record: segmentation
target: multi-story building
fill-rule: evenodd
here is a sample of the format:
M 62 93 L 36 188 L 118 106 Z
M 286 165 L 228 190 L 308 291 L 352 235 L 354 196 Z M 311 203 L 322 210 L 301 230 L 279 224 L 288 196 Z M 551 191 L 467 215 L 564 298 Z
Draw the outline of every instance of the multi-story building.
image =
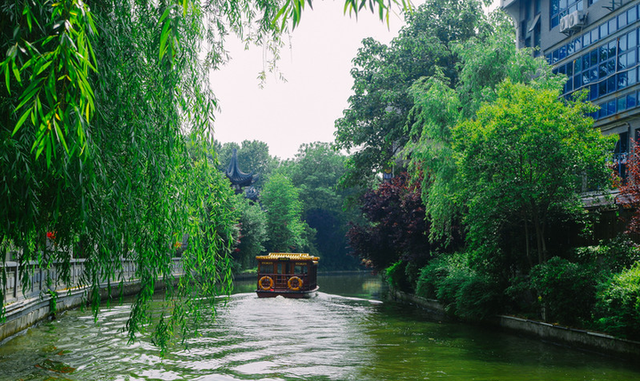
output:
M 605 134 L 618 134 L 620 139 L 616 149 L 616 159 L 624 176 L 623 164 L 630 145 L 630 138 L 640 142 L 640 84 L 638 71 L 640 59 L 639 31 L 640 27 L 640 0 L 501 0 L 501 7 L 516 21 L 517 47 L 536 47 L 534 54 L 544 56 L 554 67 L 554 71 L 568 76 L 564 89 L 565 97 L 581 89 L 589 89 L 588 99 L 601 108 L 592 114 L 596 126 Z

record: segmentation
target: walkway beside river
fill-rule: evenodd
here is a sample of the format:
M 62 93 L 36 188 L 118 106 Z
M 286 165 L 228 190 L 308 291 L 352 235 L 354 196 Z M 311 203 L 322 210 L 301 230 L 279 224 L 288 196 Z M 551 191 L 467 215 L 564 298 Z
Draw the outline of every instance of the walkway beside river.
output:
M 5 280 L 3 293 L 4 297 L 3 305 L 6 309 L 5 314 L 5 319 L 0 326 L 0 341 L 50 316 L 51 314 L 79 306 L 86 302 L 86 293 L 88 289 L 85 283 L 83 275 L 85 271 L 85 259 L 71 259 L 70 283 L 64 283 L 61 278 L 60 272 L 55 263 L 49 268 L 41 268 L 34 261 L 21 268 L 16 261 L 8 261 L 0 267 Z M 136 262 L 124 260 L 122 264 L 123 272 L 111 278 L 112 293 L 119 293 L 119 283 L 122 278 L 124 287 L 123 295 L 131 295 L 139 290 L 139 282 L 136 277 L 137 267 Z M 182 262 L 180 258 L 173 258 L 173 276 L 178 276 L 183 273 Z M 107 297 L 108 278 L 101 285 L 103 299 Z M 22 289 L 21 280 L 22 276 L 28 276 L 28 289 Z M 163 287 L 163 282 L 157 282 L 156 288 Z M 51 281 L 48 286 L 47 279 Z

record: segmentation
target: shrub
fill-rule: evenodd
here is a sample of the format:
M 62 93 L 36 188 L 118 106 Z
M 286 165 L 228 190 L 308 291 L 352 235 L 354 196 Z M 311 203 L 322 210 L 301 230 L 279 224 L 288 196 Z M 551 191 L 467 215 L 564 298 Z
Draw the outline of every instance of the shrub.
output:
M 428 298 L 436 298 L 445 308 L 449 314 L 468 320 L 481 320 L 497 312 L 498 293 L 493 282 L 486 276 L 479 274 L 469 267 L 467 254 L 455 254 L 438 257 L 422 268 L 417 284 L 416 295 Z
M 622 236 L 611 240 L 607 242 L 601 241 L 599 245 L 578 248 L 574 251 L 578 262 L 597 265 L 598 268 L 604 275 L 609 276 L 613 273 L 619 273 L 626 269 L 629 269 L 632 265 L 640 260 L 640 249 L 637 244 L 627 238 Z
M 640 340 L 640 263 L 637 263 L 630 268 L 612 276 L 609 282 L 603 283 L 603 287 L 597 292 L 597 300 L 595 309 L 596 313 L 595 325 L 598 329 L 616 336 L 636 340 Z
M 393 264 L 385 270 L 385 274 L 387 281 L 391 287 L 397 290 L 410 293 L 413 292 L 413 287 L 407 275 L 407 266 L 408 262 L 398 261 Z
M 558 322 L 569 325 L 590 320 L 591 312 L 595 302 L 597 280 L 592 266 L 574 263 L 559 257 L 554 257 L 545 263 L 534 267 L 530 273 L 531 288 L 537 291 L 541 301 L 544 305 L 546 310 L 546 320 Z

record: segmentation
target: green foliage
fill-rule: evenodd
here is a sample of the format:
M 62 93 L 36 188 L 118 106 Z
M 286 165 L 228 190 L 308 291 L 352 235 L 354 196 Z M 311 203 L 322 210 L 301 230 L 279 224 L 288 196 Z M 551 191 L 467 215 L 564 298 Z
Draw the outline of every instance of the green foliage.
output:
M 593 266 L 574 263 L 559 257 L 553 257 L 545 263 L 535 266 L 530 273 L 530 285 L 537 293 L 541 307 L 545 307 L 546 321 L 558 322 L 567 325 L 573 325 L 590 320 L 592 309 L 595 303 L 596 287 L 598 282 Z
M 421 269 L 420 275 L 417 281 L 416 294 L 421 297 L 436 299 L 444 305 L 448 313 L 462 319 L 474 321 L 488 318 L 499 312 L 501 298 L 496 282 L 488 276 L 480 274 L 469 267 L 469 257 L 464 254 L 457 253 L 448 255 L 442 255 L 432 260 Z
M 263 245 L 267 239 L 267 219 L 265 211 L 257 203 L 253 203 L 242 195 L 235 196 L 235 208 L 239 214 L 239 220 L 240 232 L 239 241 L 233 255 L 234 259 L 241 269 L 246 269 L 252 266 L 255 261 L 255 256 L 260 255 L 265 249 Z
M 436 68 L 440 67 L 446 78 L 454 85 L 457 81 L 457 65 L 459 58 L 453 46 L 474 36 L 482 29 L 485 22 L 481 2 L 476 0 L 428 0 L 413 13 L 407 14 L 406 25 L 388 46 L 369 38 L 364 40 L 354 60 L 354 67 L 351 72 L 354 82 L 353 89 L 354 93 L 349 99 L 349 108 L 344 111 L 344 116 L 336 121 L 336 148 L 355 151 L 348 159 L 347 170 L 341 182 L 347 186 L 359 185 L 365 187 L 370 184 L 374 176 L 389 166 L 408 141 L 409 136 L 405 131 L 404 125 L 413 121 L 409 113 L 414 105 L 409 89 L 412 84 L 421 77 L 434 75 Z
M 391 287 L 396 290 L 411 293 L 414 289 L 410 277 L 407 276 L 407 272 L 408 266 L 410 262 L 400 260 L 396 262 L 389 267 L 384 270 L 385 278 Z
M 600 132 L 592 128 L 592 119 L 584 116 L 592 107 L 580 102 L 565 102 L 558 98 L 558 91 L 542 90 L 508 81 L 499 87 L 497 100 L 480 108 L 476 119 L 463 122 L 456 127 L 453 147 L 457 151 L 460 175 L 465 185 L 466 204 L 468 211 L 466 222 L 469 229 L 468 241 L 473 249 L 481 248 L 481 255 L 490 256 L 497 248 L 502 227 L 517 224 L 522 227 L 522 235 L 526 244 L 525 256 L 533 264 L 529 241 L 534 238 L 538 264 L 543 263 L 547 258 L 547 229 L 552 218 L 562 213 L 577 214 L 583 213 L 579 198 L 584 175 L 588 174 L 593 181 L 605 187 L 608 181 L 608 172 L 605 164 L 613 146 L 611 139 L 603 137 Z
M 595 312 L 595 323 L 597 328 L 603 331 L 617 336 L 634 340 L 640 340 L 640 263 L 636 263 L 632 267 L 612 276 L 608 281 L 603 283 L 598 291 Z
M 499 84 L 507 78 L 516 83 L 530 83 L 537 88 L 557 86 L 562 80 L 551 75 L 551 68 L 542 58 L 534 59 L 528 50 L 516 50 L 513 41 L 513 29 L 510 19 L 500 11 L 492 13 L 489 20 L 482 22 L 477 34 L 453 44 L 452 50 L 456 55 L 458 62 L 456 75 L 452 76 L 450 68 L 435 66 L 431 75 L 415 81 L 409 89 L 414 102 L 407 125 L 411 139 L 403 151 L 409 160 L 409 170 L 413 177 L 422 181 L 423 196 L 429 220 L 432 224 L 430 236 L 432 240 L 444 238 L 450 239 L 465 210 L 463 193 L 465 185 L 460 176 L 455 158 L 455 150 L 452 146 L 452 129 L 466 118 L 473 118 L 482 103 L 494 101 L 497 97 Z
M 623 235 L 609 241 L 601 241 L 598 245 L 576 248 L 575 253 L 576 260 L 585 264 L 592 264 L 597 266 L 598 271 L 606 275 L 608 274 L 619 273 L 632 267 L 636 262 L 640 262 L 640 247 L 635 243 Z
M 265 142 L 254 140 L 253 141 L 245 140 L 239 145 L 235 143 L 227 143 L 221 144 L 215 141 L 214 145 L 218 160 L 218 168 L 222 171 L 226 170 L 231 160 L 233 149 L 237 149 L 237 153 L 239 168 L 244 172 L 249 173 L 253 173 L 258 176 L 254 186 L 258 189 L 262 189 L 265 182 L 271 174 L 279 165 L 279 159 L 270 155 L 268 146 Z
M 306 238 L 306 225 L 302 220 L 302 205 L 299 199 L 299 190 L 295 187 L 287 177 L 282 174 L 273 174 L 265 184 L 261 196 L 261 202 L 266 211 L 267 219 L 267 233 L 268 239 L 266 245 L 268 251 L 273 252 L 297 252 L 309 246 L 309 242 Z

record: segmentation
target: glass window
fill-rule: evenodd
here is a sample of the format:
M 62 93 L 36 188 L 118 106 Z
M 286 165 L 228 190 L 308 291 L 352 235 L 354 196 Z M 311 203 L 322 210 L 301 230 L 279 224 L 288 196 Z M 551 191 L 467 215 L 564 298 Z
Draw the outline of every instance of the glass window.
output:
M 592 83 L 593 82 L 598 80 L 598 69 L 599 68 L 595 67 L 589 70 L 589 79 Z
M 307 266 L 305 265 L 295 265 L 294 270 L 294 274 L 307 274 Z
M 634 30 L 627 34 L 627 49 L 631 49 L 637 46 L 637 30 Z
M 259 272 L 261 273 L 272 274 L 273 272 L 274 267 L 273 264 L 260 264 L 260 268 Z
M 622 35 L 619 39 L 618 45 L 619 47 L 619 52 L 623 52 L 627 50 L 627 35 L 625 34 L 626 35 Z
M 599 50 L 597 49 L 595 50 L 593 50 L 590 54 L 590 60 L 589 67 L 597 65 L 598 63 Z
M 589 33 L 585 33 L 583 37 L 583 47 L 586 47 L 590 45 L 591 43 L 591 34 Z
M 628 86 L 627 77 L 627 72 L 624 72 L 622 73 L 617 74 L 618 79 L 617 83 L 618 87 L 618 89 L 622 89 Z
M 599 78 L 603 78 L 607 76 L 608 76 L 609 72 L 608 71 L 608 66 L 606 62 L 604 63 L 599 65 Z
M 609 52 L 608 45 L 604 44 L 606 45 L 603 45 L 598 49 L 600 53 L 600 62 L 602 62 L 606 61 L 609 57 Z
M 573 82 L 572 77 L 570 77 L 565 84 L 565 91 L 563 92 L 567 93 L 573 91 Z
M 626 96 L 624 96 L 617 99 L 617 108 L 620 112 L 626 110 L 627 108 L 627 100 Z
M 638 70 L 636 67 L 628 72 L 628 83 L 629 85 L 633 85 L 637 83 L 637 76 Z
M 614 100 L 607 102 L 607 114 L 610 115 L 615 114 L 616 112 L 616 101 Z
M 582 59 L 580 58 L 574 60 L 574 66 L 576 74 L 582 71 Z
M 574 77 L 574 84 L 576 89 L 577 89 L 582 86 L 582 75 L 577 75 L 575 76 Z
M 609 33 L 608 23 L 603 23 L 600 27 L 600 36 L 603 38 L 605 38 Z
M 566 45 L 567 53 L 568 56 L 574 53 L 575 51 L 574 46 L 574 42 L 572 41 Z
M 627 25 L 627 12 L 620 14 L 617 19 L 619 27 L 621 28 Z
M 607 81 L 605 80 L 606 81 L 602 81 L 597 85 L 598 89 L 597 93 L 601 96 L 606 95 L 607 93 Z
M 599 39 L 599 30 L 600 29 L 596 28 L 591 31 L 591 42 L 594 43 L 598 41 Z
M 637 19 L 637 11 L 636 7 L 632 7 L 634 8 L 629 9 L 626 14 L 627 16 L 627 23 L 630 24 L 636 21 Z
M 565 46 L 564 46 L 559 49 L 558 50 L 558 56 L 559 60 L 561 60 L 567 57 L 567 51 Z
M 618 70 L 623 70 L 627 68 L 627 54 L 623 54 L 619 56 L 618 61 Z
M 597 97 L 598 99 L 598 85 L 596 84 L 589 86 L 589 100 L 595 100 Z
M 630 108 L 636 107 L 637 104 L 636 99 L 636 94 L 634 93 L 627 95 L 627 107 Z
M 553 56 L 552 61 L 554 63 L 558 61 L 558 52 L 559 54 L 558 50 L 556 50 L 553 52 Z
M 606 80 L 607 84 L 607 93 L 609 93 L 613 92 L 617 90 L 616 85 L 616 76 L 611 76 Z M 626 81 L 626 76 L 625 78 L 625 83 Z
M 616 50 L 617 46 L 617 40 L 614 40 L 610 42 L 608 46 L 609 50 L 609 57 L 611 58 L 615 57 L 615 56 L 617 52 Z
M 627 53 L 627 66 L 629 67 L 633 67 L 636 63 L 636 49 L 632 50 Z
M 582 37 L 579 37 L 573 41 L 574 48 L 576 52 L 580 50 L 582 47 Z
M 566 72 L 567 76 L 572 77 L 574 73 L 573 68 L 573 63 L 571 62 L 566 65 Z
M 551 64 L 552 64 L 552 54 L 548 54 L 545 56 L 548 63 Z
M 617 18 L 613 18 L 608 23 L 609 27 L 608 27 L 610 35 L 611 34 L 612 34 L 618 29 L 617 26 Z

